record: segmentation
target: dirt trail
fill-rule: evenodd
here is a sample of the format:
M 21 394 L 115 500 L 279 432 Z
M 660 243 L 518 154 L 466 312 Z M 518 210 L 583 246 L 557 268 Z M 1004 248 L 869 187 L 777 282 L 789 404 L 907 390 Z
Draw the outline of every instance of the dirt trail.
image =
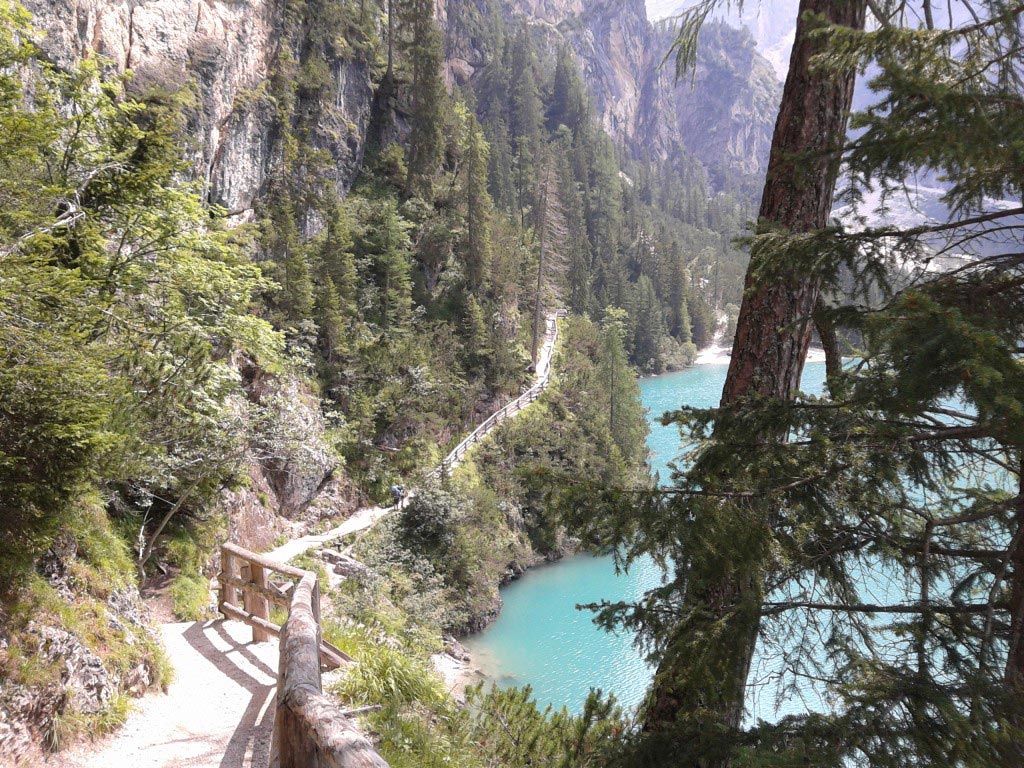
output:
M 253 645 L 250 628 L 239 622 L 218 620 L 205 622 L 162 624 L 164 645 L 175 667 L 175 678 L 166 695 L 154 692 L 135 702 L 126 725 L 115 734 L 96 742 L 82 744 L 51 759 L 48 764 L 63 768 L 267 768 L 274 715 L 274 701 L 279 649 L 276 640 Z
M 54 757 L 48 764 L 60 768 L 264 768 L 268 766 L 275 707 L 278 646 L 276 639 L 258 644 L 251 643 L 251 629 L 241 622 L 217 620 L 205 622 L 163 624 L 161 628 L 167 653 L 175 669 L 175 679 L 165 696 L 155 692 L 137 701 L 125 725 L 115 734 L 96 742 L 81 744 Z M 368 529 L 395 507 L 365 507 L 336 527 L 324 533 L 296 538 L 265 554 L 282 564 L 309 550 L 347 535 Z M 549 332 L 536 369 L 535 383 L 547 383 L 556 336 Z M 478 433 L 478 439 L 497 426 L 497 422 Z M 553 313 L 548 319 L 550 332 L 556 320 Z M 448 462 L 450 467 L 459 463 L 457 457 Z
M 284 563 L 314 548 L 320 548 L 347 535 L 367 530 L 383 517 L 397 508 L 393 507 L 375 507 L 358 509 L 353 515 L 336 527 L 320 534 L 313 534 L 293 539 L 270 551 L 264 553 L 266 557 Z M 535 373 L 534 386 L 547 383 L 550 377 L 550 369 L 557 337 L 555 330 L 557 313 L 551 313 L 546 320 L 548 328 L 543 346 L 539 352 Z M 444 460 L 449 470 L 457 466 L 461 459 L 458 448 Z M 477 440 L 481 439 L 505 420 L 500 418 L 482 430 L 475 430 Z M 404 503 L 411 499 L 414 490 L 404 499 Z

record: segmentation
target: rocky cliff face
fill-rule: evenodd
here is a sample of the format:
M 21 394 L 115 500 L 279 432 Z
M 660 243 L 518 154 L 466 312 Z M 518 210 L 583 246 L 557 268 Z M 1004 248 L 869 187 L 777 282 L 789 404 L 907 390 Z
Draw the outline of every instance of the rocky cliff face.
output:
M 760 179 L 766 167 L 781 90 L 770 63 L 756 52 L 754 41 L 748 33 L 720 23 L 709 23 L 702 32 L 698 47 L 697 63 L 691 75 L 677 82 L 671 62 L 658 73 L 658 84 L 649 91 L 651 98 L 642 104 L 639 134 L 648 145 L 657 147 L 662 160 L 670 160 L 676 142 L 705 165 L 710 174 L 713 188 L 728 187 L 732 176 Z M 668 52 L 675 34 L 672 29 L 661 29 L 655 34 L 659 49 Z
M 685 153 L 694 156 L 705 165 L 715 186 L 724 187 L 731 176 L 759 177 L 766 165 L 781 88 L 770 63 L 757 53 L 752 36 L 720 23 L 709 24 L 700 37 L 699 63 L 692 75 L 677 81 L 670 54 L 675 32 L 669 26 L 650 24 L 643 0 L 507 0 L 502 6 L 507 21 L 528 24 L 542 49 L 552 54 L 562 45 L 569 44 L 590 88 L 593 104 L 606 130 L 639 157 L 667 163 Z M 490 0 L 439 0 L 439 19 L 448 31 L 449 79 L 461 83 L 473 78 L 486 61 L 487 52 L 454 21 L 456 13 L 465 13 L 465 3 L 475 2 L 475 12 L 486 18 Z
M 132 71 L 131 89 L 137 92 L 186 90 L 191 96 L 188 132 L 194 139 L 191 149 L 197 174 L 205 186 L 209 200 L 226 208 L 238 221 L 252 218 L 254 205 L 281 148 L 275 125 L 275 105 L 269 91 L 269 81 L 282 44 L 283 4 L 272 0 L 26 0 L 25 4 L 46 36 L 42 44 L 45 55 L 61 66 L 94 54 L 104 56 L 116 71 Z M 372 96 L 369 69 L 364 60 L 338 57 L 327 62 L 333 85 L 333 98 L 327 103 L 315 142 L 331 156 L 330 178 L 340 192 L 347 190 L 361 164 Z
M 730 173 L 758 174 L 764 167 L 780 89 L 769 63 L 758 54 L 750 37 L 716 24 L 703 36 L 701 62 L 692 78 L 676 82 L 671 62 L 663 66 L 674 33 L 651 24 L 642 0 L 438 0 L 437 18 L 447 33 L 449 80 L 461 83 L 473 77 L 492 54 L 466 31 L 463 17 L 472 12 L 483 20 L 498 12 L 510 20 L 525 20 L 547 51 L 568 42 L 577 57 L 606 130 L 636 152 L 664 162 L 685 151 L 707 163 L 712 179 L 722 179 Z M 45 33 L 44 50 L 57 64 L 66 64 L 98 52 L 118 71 L 132 71 L 132 88 L 139 92 L 186 89 L 192 97 L 188 114 L 194 165 L 211 201 L 224 207 L 239 221 L 249 220 L 281 148 L 269 80 L 281 51 L 286 4 L 270 0 L 27 0 L 26 4 Z M 323 171 L 339 192 L 345 193 L 361 164 L 374 96 L 369 63 L 350 53 L 327 60 L 332 92 L 323 102 L 312 143 L 330 158 Z
M 302 57 L 303 31 L 287 33 L 287 0 L 23 0 L 44 35 L 40 48 L 55 65 L 65 67 L 98 54 L 115 73 L 130 73 L 129 90 L 140 95 L 182 94 L 192 166 L 210 202 L 226 208 L 235 224 L 254 220 L 259 201 L 285 146 L 281 120 L 295 119 L 305 107 L 299 89 L 289 82 L 290 113 L 284 108 L 273 80 L 283 61 L 296 62 Z M 277 441 L 270 459 L 253 456 L 248 469 L 252 487 L 223 494 L 232 539 L 257 550 L 271 546 L 276 536 L 313 519 L 338 515 L 356 508 L 360 499 L 344 478 L 332 478 L 336 462 L 324 440 L 324 425 L 318 399 L 292 382 L 263 382 L 253 398 L 270 400 L 272 431 Z M 326 56 L 327 87 L 320 92 L 316 125 L 306 140 L 325 155 L 321 175 L 342 195 L 348 190 L 362 163 L 373 98 L 369 63 L 349 49 Z M 308 509 L 321 494 L 315 511 Z

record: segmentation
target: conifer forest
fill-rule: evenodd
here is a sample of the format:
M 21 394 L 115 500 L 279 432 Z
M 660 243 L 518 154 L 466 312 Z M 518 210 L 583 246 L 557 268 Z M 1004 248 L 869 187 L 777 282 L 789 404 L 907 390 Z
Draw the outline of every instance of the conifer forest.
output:
M 291 768 L 1021 768 L 1024 758 L 1024 2 L 1018 0 L 117 0 L 0 0 L 0 766 Z M 578 624 L 620 638 L 641 679 L 624 682 L 582 645 L 570 647 L 585 673 L 562 669 L 579 702 L 563 706 L 478 643 L 521 598 L 509 588 L 601 562 L 614 589 L 579 583 Z M 556 579 L 519 624 L 535 624 L 536 646 L 506 640 L 533 670 L 570 636 L 543 627 L 544 602 L 566 601 Z

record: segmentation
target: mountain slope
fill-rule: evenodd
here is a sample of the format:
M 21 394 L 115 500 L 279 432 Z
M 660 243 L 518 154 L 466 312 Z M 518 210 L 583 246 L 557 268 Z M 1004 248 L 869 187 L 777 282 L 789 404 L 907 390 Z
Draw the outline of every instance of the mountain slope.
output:
M 487 52 L 487 39 L 468 32 L 465 17 L 487 19 L 500 12 L 510 25 L 527 24 L 542 51 L 553 57 L 560 46 L 568 45 L 579 65 L 602 126 L 636 157 L 674 163 L 689 155 L 700 159 L 710 172 L 716 188 L 723 188 L 731 176 L 752 176 L 758 181 L 750 187 L 758 187 L 765 166 L 781 88 L 768 61 L 758 54 L 751 36 L 722 24 L 711 23 L 701 35 L 699 63 L 692 75 L 677 81 L 670 50 L 676 33 L 671 25 L 652 25 L 642 0 L 580 2 L 576 0 L 511 0 L 498 9 L 491 0 L 442 0 L 438 15 L 447 32 L 448 78 L 456 84 L 469 83 L 494 52 Z

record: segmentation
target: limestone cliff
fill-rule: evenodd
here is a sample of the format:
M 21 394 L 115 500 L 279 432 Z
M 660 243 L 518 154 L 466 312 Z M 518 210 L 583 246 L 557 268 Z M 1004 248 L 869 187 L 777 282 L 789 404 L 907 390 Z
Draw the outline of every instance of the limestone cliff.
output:
M 499 15 L 510 21 L 525 20 L 547 51 L 567 42 L 576 55 L 605 128 L 634 152 L 664 162 L 684 152 L 697 156 L 708 166 L 712 179 L 721 182 L 728 173 L 759 174 L 765 163 L 780 88 L 769 63 L 757 53 L 751 36 L 715 23 L 702 37 L 700 62 L 692 77 L 676 82 L 671 60 L 666 63 L 673 37 L 673 30 L 650 24 L 644 0 L 437 0 L 437 18 L 446 33 L 449 79 L 456 84 L 471 79 L 493 53 L 465 21 L 470 15 L 483 20 Z M 196 172 L 211 202 L 224 206 L 237 220 L 249 220 L 281 148 L 269 80 L 284 45 L 292 59 L 299 59 L 303 40 L 283 34 L 288 3 L 265 0 L 27 0 L 26 4 L 45 33 L 44 50 L 57 64 L 66 64 L 95 52 L 107 58 L 116 70 L 133 72 L 132 87 L 138 91 L 187 89 L 193 98 L 188 114 Z M 326 61 L 331 92 L 322 97 L 312 143 L 330 157 L 325 172 L 342 194 L 357 175 L 364 151 L 374 95 L 370 62 L 341 45 Z
M 282 53 L 285 4 L 269 0 L 28 0 L 24 3 L 46 35 L 42 50 L 58 65 L 70 63 L 95 53 L 105 57 L 118 72 L 132 71 L 131 88 L 136 92 L 170 92 L 184 88 L 191 97 L 187 115 L 197 178 L 203 182 L 209 200 L 227 209 L 237 221 L 248 221 L 281 147 L 275 121 L 275 102 L 269 86 L 275 62 Z M 361 165 L 373 91 L 367 62 L 347 51 L 339 51 L 326 62 L 330 75 L 332 92 L 326 100 L 313 144 L 331 155 L 329 176 L 341 193 L 347 189 Z M 300 47 L 301 39 L 287 44 Z

